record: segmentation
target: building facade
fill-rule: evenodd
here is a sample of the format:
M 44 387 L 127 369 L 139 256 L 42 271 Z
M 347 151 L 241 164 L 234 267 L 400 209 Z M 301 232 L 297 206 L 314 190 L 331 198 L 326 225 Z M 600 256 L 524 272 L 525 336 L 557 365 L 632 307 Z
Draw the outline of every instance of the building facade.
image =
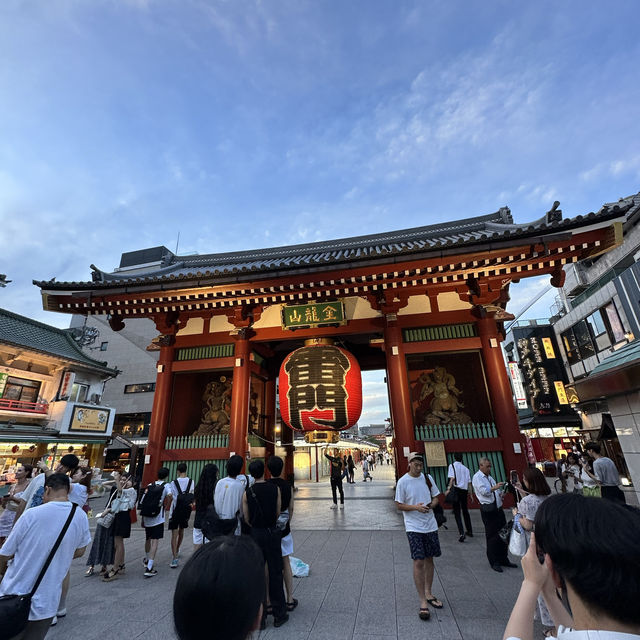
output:
M 51 466 L 65 453 L 74 452 L 85 466 L 102 467 L 104 447 L 111 436 L 116 410 L 104 401 L 105 382 L 116 377 L 119 371 L 85 354 L 74 339 L 71 331 L 58 329 L 5 310 L 0 310 L 0 474 L 11 475 L 18 463 L 33 463 L 42 458 Z
M 395 459 L 402 474 L 410 451 L 422 448 L 435 475 L 443 474 L 454 452 L 462 452 L 468 466 L 475 467 L 480 456 L 491 457 L 498 477 L 505 478 L 505 469 L 522 469 L 526 464 L 522 439 L 500 348 L 503 332 L 510 282 L 547 273 L 555 287 L 564 284 L 563 266 L 602 254 L 620 243 L 623 214 L 617 207 L 567 220 L 556 207 L 540 219 L 526 225 L 515 224 L 507 207 L 488 215 L 414 229 L 302 245 L 202 256 L 176 256 L 163 247 L 133 253 L 148 255 L 150 265 L 131 275 L 94 270 L 92 282 L 40 281 L 45 309 L 85 315 L 109 316 L 109 325 L 115 332 L 123 330 L 131 318 L 151 318 L 155 324 L 160 349 L 148 447 L 145 456 L 145 480 L 153 478 L 158 466 L 189 460 L 194 475 L 205 462 L 215 461 L 223 468 L 230 453 L 252 457 L 251 435 L 266 443 L 265 455 L 272 453 L 276 427 L 281 429 L 281 440 L 287 455 L 287 471 L 293 474 L 293 436 L 288 426 L 276 424 L 276 383 L 281 362 L 304 343 L 334 341 L 355 356 L 362 370 L 385 369 L 389 391 Z

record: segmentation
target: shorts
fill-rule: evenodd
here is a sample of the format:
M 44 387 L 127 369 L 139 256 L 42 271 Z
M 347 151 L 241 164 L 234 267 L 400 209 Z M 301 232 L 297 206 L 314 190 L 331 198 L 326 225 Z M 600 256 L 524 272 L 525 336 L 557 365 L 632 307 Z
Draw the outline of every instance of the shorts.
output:
M 409 543 L 412 560 L 419 560 L 427 558 L 437 557 L 441 556 L 441 550 L 437 531 L 427 533 L 413 532 L 407 532 L 407 536 Z
M 293 552 L 293 540 L 292 535 L 293 534 L 289 533 L 281 539 L 281 552 L 283 557 L 290 556 Z
M 151 527 L 145 526 L 145 530 L 146 540 L 158 540 L 163 538 L 164 528 L 164 522 L 159 524 Z
M 204 537 L 203 531 L 199 528 L 195 528 L 194 526 L 192 535 L 193 539 L 193 544 L 196 545 L 201 545 L 208 541 L 209 540 Z
M 189 518 L 181 521 L 175 520 L 171 517 L 168 524 L 168 530 L 184 529 L 188 528 L 189 524 Z

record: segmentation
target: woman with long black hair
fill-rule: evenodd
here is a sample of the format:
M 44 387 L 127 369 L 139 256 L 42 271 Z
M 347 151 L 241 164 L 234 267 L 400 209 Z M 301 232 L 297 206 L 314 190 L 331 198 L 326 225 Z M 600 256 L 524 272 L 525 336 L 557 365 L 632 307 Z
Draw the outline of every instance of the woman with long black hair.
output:
M 207 507 L 214 502 L 214 495 L 215 487 L 217 483 L 219 470 L 215 464 L 209 463 L 203 469 L 194 491 L 195 513 L 193 529 L 193 536 L 194 550 L 199 549 L 206 540 L 202 531 L 202 521 L 206 513 Z

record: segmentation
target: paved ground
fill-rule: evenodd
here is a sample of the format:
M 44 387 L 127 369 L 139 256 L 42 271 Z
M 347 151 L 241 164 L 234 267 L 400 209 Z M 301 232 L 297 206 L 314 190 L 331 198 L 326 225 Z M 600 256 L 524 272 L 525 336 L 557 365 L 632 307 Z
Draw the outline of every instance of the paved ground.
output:
M 490 571 L 484 551 L 484 538 L 479 513 L 472 514 L 476 537 L 460 545 L 452 516 L 449 531 L 441 531 L 442 557 L 436 561 L 434 592 L 446 603 L 442 610 L 434 612 L 429 622 L 422 622 L 417 615 L 418 603 L 411 577 L 411 563 L 401 518 L 394 508 L 392 468 L 377 467 L 373 482 L 345 486 L 346 504 L 344 511 L 331 511 L 329 483 L 301 484 L 296 496 L 294 528 L 295 555 L 311 565 L 311 576 L 295 580 L 295 594 L 300 603 L 287 624 L 277 630 L 270 626 L 257 636 L 262 640 L 319 640 L 323 639 L 392 640 L 426 637 L 435 640 L 467 640 L 500 638 L 519 588 L 521 574 L 519 569 L 507 569 L 503 575 Z M 47 640 L 122 640 L 174 639 L 171 610 L 173 589 L 180 569 L 170 570 L 169 538 L 162 540 L 157 566 L 159 575 L 147 580 L 142 576 L 143 531 L 135 525 L 132 537 L 127 543 L 127 576 L 110 583 L 104 583 L 96 576 L 84 578 L 84 559 L 76 560 L 72 567 L 72 584 L 68 600 L 68 616 L 49 632 Z M 183 562 L 191 554 L 189 543 L 183 550 Z

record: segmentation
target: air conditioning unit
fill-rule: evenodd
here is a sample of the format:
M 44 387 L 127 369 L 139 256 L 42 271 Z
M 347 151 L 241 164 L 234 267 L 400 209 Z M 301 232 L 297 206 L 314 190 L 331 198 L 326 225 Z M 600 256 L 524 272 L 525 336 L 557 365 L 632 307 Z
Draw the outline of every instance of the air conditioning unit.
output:
M 91 395 L 91 403 L 94 404 L 99 405 L 101 402 L 102 397 L 101 394 L 99 394 L 95 393 Z

